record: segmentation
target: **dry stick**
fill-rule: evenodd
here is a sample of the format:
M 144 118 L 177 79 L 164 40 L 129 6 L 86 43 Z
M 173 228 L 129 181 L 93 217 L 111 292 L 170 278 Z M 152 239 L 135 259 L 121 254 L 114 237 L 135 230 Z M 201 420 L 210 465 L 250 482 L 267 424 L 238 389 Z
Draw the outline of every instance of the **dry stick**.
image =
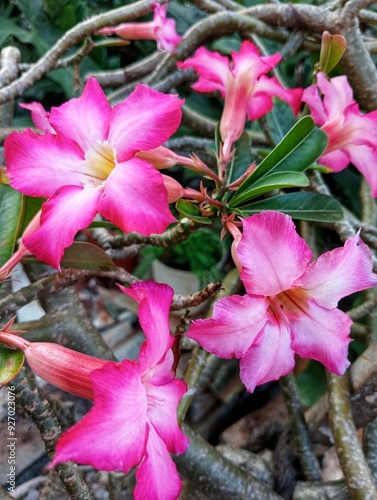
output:
M 190 445 L 188 449 L 184 454 L 175 456 L 173 458 L 181 474 L 189 479 L 199 489 L 210 498 L 218 500 L 227 500 L 231 498 L 239 500 L 283 500 L 280 496 L 267 487 L 262 483 L 254 478 L 243 468 L 237 466 L 231 462 L 205 440 L 195 433 L 184 423 L 182 428 L 184 432 L 190 439 Z
M 283 393 L 290 417 L 291 428 L 294 441 L 295 452 L 298 457 L 305 478 L 309 481 L 320 481 L 322 478 L 320 467 L 312 449 L 312 445 L 306 425 L 300 400 L 297 384 L 293 375 L 289 374 L 280 379 L 280 386 Z
M 34 423 L 39 430 L 47 452 L 51 460 L 54 456 L 56 443 L 61 433 L 61 428 L 59 423 L 50 406 L 49 402 L 44 398 L 35 384 L 33 378 L 28 376 L 23 368 L 12 383 L 15 387 L 15 393 L 25 411 L 32 419 Z M 71 499 L 78 500 L 91 500 L 92 496 L 76 464 L 72 462 L 69 462 L 57 465 L 56 469 L 59 477 Z
M 330 403 L 329 418 L 341 467 L 352 499 L 359 500 L 368 500 L 377 499 L 377 492 L 357 435 L 351 412 L 348 378 L 347 374 L 341 377 L 328 373 L 327 375 L 330 398 Z
M 61 56 L 73 46 L 99 29 L 109 25 L 114 25 L 133 20 L 146 14 L 152 10 L 152 0 L 140 0 L 140 1 L 93 17 L 80 23 L 65 33 L 65 34 L 44 56 L 19 78 L 9 85 L 0 90 L 0 104 L 1 104 L 20 96 L 46 73 L 53 69 Z

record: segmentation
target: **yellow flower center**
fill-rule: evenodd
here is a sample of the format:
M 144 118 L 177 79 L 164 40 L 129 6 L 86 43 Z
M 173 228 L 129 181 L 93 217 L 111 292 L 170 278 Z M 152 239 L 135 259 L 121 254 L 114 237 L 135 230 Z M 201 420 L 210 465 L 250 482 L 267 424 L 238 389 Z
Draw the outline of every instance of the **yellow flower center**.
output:
M 114 152 L 109 143 L 107 141 L 103 142 L 98 142 L 87 151 L 85 158 L 85 163 L 89 177 L 88 182 L 91 185 L 100 185 L 106 180 L 114 168 L 115 164 Z

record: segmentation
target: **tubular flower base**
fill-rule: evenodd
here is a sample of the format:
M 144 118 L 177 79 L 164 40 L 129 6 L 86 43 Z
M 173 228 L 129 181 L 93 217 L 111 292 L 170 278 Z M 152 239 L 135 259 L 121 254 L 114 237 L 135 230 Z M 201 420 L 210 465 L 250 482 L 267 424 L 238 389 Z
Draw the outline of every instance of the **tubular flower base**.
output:
M 247 292 L 245 296 L 235 295 L 218 300 L 215 305 L 212 318 L 194 320 L 187 335 L 200 343 L 203 348 L 223 358 L 240 358 L 240 376 L 247 389 L 252 392 L 257 385 L 279 378 L 294 369 L 294 354 L 319 361 L 330 371 L 338 375 L 343 374 L 349 364 L 347 357 L 351 320 L 348 315 L 337 308 L 338 301 L 344 296 L 377 285 L 377 277 L 372 271 L 371 253 L 358 234 L 347 240 L 344 246 L 325 253 L 311 263 L 312 253 L 306 242 L 296 233 L 292 218 L 279 212 L 267 211 L 243 220 L 243 234 L 236 251 L 241 268 L 240 274 Z
M 363 174 L 371 188 L 373 196 L 377 198 L 377 110 L 363 115 L 360 111 L 358 105 L 353 98 L 352 91 L 346 76 L 340 76 L 328 80 L 325 74 L 317 73 L 317 84 L 305 89 L 302 100 L 307 103 L 311 111 L 312 116 L 315 122 L 328 136 L 328 144 L 324 154 L 319 161 L 334 172 L 339 172 L 347 167 L 351 163 Z M 319 90 L 324 97 L 320 97 Z
M 174 52 L 182 37 L 176 33 L 175 21 L 166 17 L 168 5 L 167 3 L 162 5 L 154 2 L 154 19 L 150 22 L 126 23 L 113 27 L 109 27 L 103 28 L 98 31 L 98 34 L 103 35 L 110 35 L 115 34 L 126 40 L 140 40 L 145 39 L 152 40 L 156 40 L 158 49 L 170 52 Z
M 160 172 L 147 162 L 134 156 L 138 151 L 157 148 L 176 131 L 180 123 L 182 101 L 173 95 L 166 95 L 139 84 L 132 94 L 123 102 L 112 108 L 96 80 L 90 77 L 80 98 L 72 99 L 44 116 L 56 133 L 37 134 L 30 130 L 10 134 L 5 143 L 6 164 L 11 186 L 27 195 L 49 198 L 42 206 L 41 227 L 23 239 L 24 246 L 39 259 L 58 269 L 65 248 L 71 245 L 77 232 L 90 224 L 98 213 L 126 232 L 136 231 L 144 235 L 164 232 L 168 225 L 175 220 L 169 209 L 167 192 Z M 44 121 L 43 130 L 48 130 Z
M 301 103 L 302 89 L 285 89 L 276 79 L 265 76 L 279 63 L 281 57 L 279 53 L 266 57 L 261 57 L 259 51 L 255 45 L 248 41 L 243 41 L 239 52 L 231 52 L 231 60 L 217 52 L 212 52 L 203 47 L 199 48 L 193 57 L 189 58 L 176 64 L 183 69 L 193 68 L 199 75 L 199 80 L 191 87 L 198 92 L 208 92 L 219 91 L 225 102 L 220 124 L 220 132 L 223 143 L 223 154 L 225 158 L 230 156 L 232 144 L 240 138 L 244 129 L 246 119 L 255 120 L 269 112 L 273 106 L 272 98 L 276 96 L 288 103 L 296 114 L 298 113 Z

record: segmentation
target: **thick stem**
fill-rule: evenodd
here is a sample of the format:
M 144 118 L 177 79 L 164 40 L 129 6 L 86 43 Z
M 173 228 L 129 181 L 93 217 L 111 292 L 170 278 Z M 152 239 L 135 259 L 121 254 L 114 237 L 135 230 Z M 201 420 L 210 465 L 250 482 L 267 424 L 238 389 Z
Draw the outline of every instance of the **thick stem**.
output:
M 339 377 L 333 374 L 328 373 L 328 384 L 330 396 L 330 405 L 329 418 L 335 442 L 340 463 L 351 498 L 357 500 L 371 500 L 377 498 L 377 491 L 375 486 L 358 438 L 352 417 L 349 392 L 348 376 L 346 375 Z

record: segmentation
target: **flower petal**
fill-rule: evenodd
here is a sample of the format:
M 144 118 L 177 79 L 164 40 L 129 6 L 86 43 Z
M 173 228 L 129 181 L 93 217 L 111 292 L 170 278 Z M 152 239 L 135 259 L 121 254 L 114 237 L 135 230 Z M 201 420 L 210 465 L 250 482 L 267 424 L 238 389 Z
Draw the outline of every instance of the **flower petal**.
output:
M 321 98 L 318 89 L 317 85 L 313 85 L 303 90 L 302 101 L 306 103 L 310 110 L 311 115 L 316 125 L 321 126 L 327 121 L 327 115 Z
M 175 465 L 163 441 L 158 435 L 152 426 L 150 426 L 148 436 L 146 457 L 136 471 L 136 479 L 137 483 L 134 492 L 134 496 L 135 500 L 176 500 L 180 494 L 181 488 L 181 482 Z
M 182 453 L 187 450 L 189 443 L 189 439 L 182 431 L 178 425 L 177 418 L 177 407 L 182 396 L 187 390 L 187 384 L 181 380 L 176 379 L 167 384 L 158 386 L 150 384 L 147 385 L 148 417 L 156 431 L 167 447 L 168 451 L 172 453 Z
M 327 310 L 310 300 L 307 304 L 306 314 L 303 314 L 298 318 L 291 320 L 290 325 L 292 336 L 292 347 L 301 357 L 306 358 L 314 359 L 320 362 L 330 371 L 338 375 L 342 375 L 350 364 L 347 358 L 348 346 L 350 339 L 349 335 L 352 321 L 347 315 L 338 309 Z
M 256 386 L 277 379 L 293 370 L 295 364 L 294 357 L 294 352 L 291 345 L 291 340 L 288 325 L 285 321 L 279 321 L 272 320 L 267 322 L 255 341 L 241 359 L 240 364 L 240 378 L 249 392 L 253 392 Z
M 50 133 L 54 134 L 55 130 L 50 126 L 49 119 L 50 113 L 45 110 L 43 106 L 40 102 L 33 101 L 29 103 L 20 103 L 19 106 L 30 111 L 32 120 L 35 126 L 40 130 L 46 133 Z
M 257 297 L 233 295 L 219 300 L 215 303 L 212 318 L 206 319 L 198 319 L 193 321 L 186 335 L 195 340 L 205 349 L 223 358 L 242 357 L 254 341 L 256 337 L 263 327 L 266 320 L 266 311 L 269 303 L 262 297 Z
M 285 89 L 279 81 L 275 78 L 271 78 L 266 76 L 262 76 L 256 84 L 254 89 L 252 98 L 249 106 L 248 113 L 250 113 L 253 108 L 253 99 L 257 99 L 260 94 L 269 96 L 271 98 L 275 96 L 284 101 L 286 101 L 296 115 L 299 111 L 301 106 L 301 101 L 303 90 L 300 88 L 289 89 Z M 249 115 L 249 119 L 251 119 Z
M 72 244 L 75 236 L 78 231 L 88 226 L 93 220 L 96 214 L 96 207 L 97 201 L 100 191 L 91 188 L 86 189 L 75 186 L 67 186 L 60 189 L 51 199 L 44 203 L 42 207 L 41 224 L 37 230 L 23 239 L 23 243 L 27 249 L 39 259 L 58 269 L 60 268 L 60 262 L 64 253 L 64 249 Z
M 50 468 L 61 462 L 72 460 L 82 464 L 88 464 L 103 471 L 118 470 L 127 473 L 130 468 L 138 464 L 145 453 L 147 433 L 147 402 L 144 387 L 140 378 L 138 364 L 132 361 L 126 360 L 121 363 L 108 362 L 103 368 L 93 371 L 91 376 L 95 392 L 94 406 L 84 418 L 62 435 L 57 444 L 55 457 L 50 465 Z
M 104 191 L 99 201 L 98 212 L 125 232 L 135 231 L 143 235 L 158 234 L 164 232 L 169 224 L 176 221 L 169 210 L 167 192 L 160 172 L 155 169 L 148 163 L 138 158 L 134 158 L 115 167 L 107 179 L 105 184 Z
M 377 283 L 377 275 L 373 273 L 372 256 L 368 246 L 361 240 L 359 232 L 353 237 L 348 239 L 343 246 L 322 254 L 316 261 L 310 263 L 304 275 L 295 283 L 307 291 L 312 299 L 318 304 L 323 307 L 329 309 L 336 307 L 340 299 L 355 292 L 375 286 Z
M 102 89 L 94 78 L 89 78 L 82 93 L 81 97 L 72 99 L 58 107 L 52 107 L 50 117 L 50 123 L 56 131 L 73 140 L 78 144 L 85 153 L 88 149 L 97 142 L 102 142 L 108 139 L 109 126 L 112 110 Z
M 58 189 L 67 184 L 81 186 L 85 179 L 84 172 L 83 153 L 76 143 L 62 136 L 53 134 L 40 135 L 28 130 L 22 133 L 14 132 L 9 135 L 5 142 L 5 156 L 7 171 L 12 187 L 30 196 L 51 197 Z
M 218 90 L 224 99 L 225 95 L 225 87 L 227 79 L 232 76 L 232 75 L 229 65 L 229 59 L 217 52 L 212 52 L 201 46 L 195 53 L 193 57 L 189 58 L 182 62 L 177 62 L 177 66 L 182 69 L 186 69 L 193 68 L 200 76 L 197 82 L 191 87 L 198 92 L 210 92 Z
M 350 159 L 353 164 L 364 176 L 371 189 L 372 195 L 373 197 L 377 197 L 377 153 L 376 144 L 373 148 L 365 145 L 361 145 L 355 146 L 349 145 L 346 149 L 349 155 Z
M 292 218 L 279 212 L 267 211 L 243 220 L 243 234 L 237 249 L 237 254 L 242 265 L 241 277 L 249 294 L 258 294 L 268 296 L 273 296 L 291 287 L 293 281 L 302 275 L 312 257 L 312 253 L 306 242 L 297 234 Z
M 153 149 L 163 144 L 177 129 L 180 124 L 182 113 L 180 109 L 184 102 L 175 95 L 162 93 L 143 85 L 139 84 L 128 98 L 123 102 L 114 107 L 109 134 L 109 141 L 114 150 L 117 164 L 130 159 L 139 151 Z
M 153 365 L 157 364 L 171 347 L 174 339 L 170 334 L 169 317 L 169 313 L 174 290 L 168 285 L 149 281 L 145 282 L 136 283 L 127 288 L 120 286 L 119 287 L 124 293 L 138 302 L 139 306 L 138 310 L 139 320 L 141 326 L 147 339 L 142 345 L 139 356 L 140 369 L 142 373 Z
M 347 107 L 355 102 L 353 98 L 353 93 L 346 76 L 341 76 L 333 78 L 330 81 L 323 72 L 317 73 L 317 85 L 323 95 L 323 101 L 328 120 L 334 119 L 337 115 L 342 114 Z
M 319 163 L 329 168 L 332 172 L 337 173 L 345 169 L 349 165 L 351 161 L 349 155 L 346 150 L 342 149 L 337 149 L 325 154 L 318 159 Z

